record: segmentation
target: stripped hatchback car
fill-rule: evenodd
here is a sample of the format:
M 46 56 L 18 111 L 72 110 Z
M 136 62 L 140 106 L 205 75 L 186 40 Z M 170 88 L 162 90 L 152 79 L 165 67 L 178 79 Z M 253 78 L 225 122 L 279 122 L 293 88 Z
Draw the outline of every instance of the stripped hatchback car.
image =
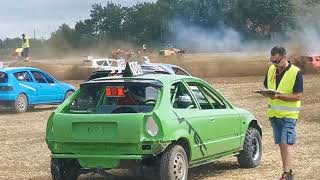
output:
M 63 102 L 66 98 L 74 92 L 75 88 L 71 85 L 61 82 L 57 80 L 47 73 L 41 70 L 36 68 L 22 67 L 9 67 L 0 69 L 0 106 L 5 107 L 14 108 L 17 113 L 25 112 L 28 109 L 32 108 L 36 105 L 49 104 L 59 104 Z
M 219 158 L 231 156 L 236 156 L 241 167 L 252 168 L 260 164 L 262 149 L 261 139 L 262 135 L 262 130 L 256 119 L 250 112 L 234 106 L 205 81 L 191 76 L 148 74 L 134 77 L 110 77 L 95 79 L 81 84 L 78 90 L 52 113 L 47 122 L 46 141 L 51 153 L 51 171 L 53 179 L 77 179 L 79 174 L 91 171 L 121 168 L 134 169 L 138 167 L 142 172 L 147 166 L 157 170 L 158 176 L 161 180 L 186 180 L 188 176 L 188 169 L 197 166 L 211 162 Z

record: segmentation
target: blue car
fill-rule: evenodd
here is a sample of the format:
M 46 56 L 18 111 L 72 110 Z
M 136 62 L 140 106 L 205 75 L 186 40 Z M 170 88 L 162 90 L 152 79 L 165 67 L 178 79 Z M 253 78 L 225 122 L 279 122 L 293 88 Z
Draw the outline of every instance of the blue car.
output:
M 16 112 L 20 113 L 24 112 L 28 109 L 32 108 L 36 105 L 49 104 L 59 104 L 63 102 L 67 97 L 73 93 L 75 89 L 72 85 L 65 83 L 61 82 L 57 80 L 47 73 L 41 70 L 36 68 L 24 67 L 12 67 L 8 68 L 4 68 L 0 69 L 0 106 L 5 107 L 13 107 Z

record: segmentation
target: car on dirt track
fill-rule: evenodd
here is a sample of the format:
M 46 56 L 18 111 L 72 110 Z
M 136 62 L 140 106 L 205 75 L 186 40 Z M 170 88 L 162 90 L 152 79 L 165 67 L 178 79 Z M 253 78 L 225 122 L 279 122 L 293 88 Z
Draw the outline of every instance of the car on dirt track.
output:
M 293 64 L 300 68 L 301 72 L 305 74 L 315 73 L 319 73 L 320 71 L 320 55 L 312 54 L 310 55 L 306 55 L 293 57 Z
M 27 111 L 27 109 L 33 108 L 35 105 L 50 104 L 60 104 L 69 96 L 76 90 L 72 85 L 58 81 L 53 77 L 47 73 L 41 70 L 36 68 L 24 67 L 9 67 L 5 68 L 0 68 L 0 107 L 5 107 L 14 108 L 17 113 L 21 113 Z
M 198 78 L 190 76 L 154 74 L 144 74 L 130 77 L 108 77 L 96 79 L 82 83 L 77 91 L 54 111 L 48 119 L 46 133 L 46 142 L 51 152 L 51 171 L 53 180 L 64 179 L 72 180 L 77 178 L 79 174 L 94 171 L 121 168 L 132 169 L 136 172 L 143 171 L 149 167 L 156 170 L 159 180 L 172 180 L 176 179 L 187 180 L 188 176 L 188 169 L 197 166 L 202 165 L 223 157 L 236 156 L 241 167 L 252 168 L 260 164 L 262 152 L 262 129 L 255 117 L 248 111 L 234 106 L 209 84 Z
M 159 57 L 162 58 L 173 58 L 182 59 L 184 57 L 185 51 L 180 49 L 174 48 L 173 45 L 169 44 L 164 44 L 159 52 Z
M 90 56 L 89 55 L 88 59 L 84 60 L 83 61 L 80 67 L 86 67 L 92 69 L 93 71 L 97 71 L 102 70 L 110 71 L 110 72 L 115 70 L 124 69 L 125 64 L 125 60 L 123 59 L 119 59 L 101 58 L 95 59 Z

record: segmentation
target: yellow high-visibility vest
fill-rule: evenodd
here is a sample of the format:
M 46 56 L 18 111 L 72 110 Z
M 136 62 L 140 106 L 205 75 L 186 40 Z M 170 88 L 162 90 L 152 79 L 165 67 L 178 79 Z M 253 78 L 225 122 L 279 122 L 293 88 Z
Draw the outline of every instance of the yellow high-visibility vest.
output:
M 300 70 L 299 68 L 293 65 L 286 71 L 278 86 L 278 88 L 276 88 L 276 67 L 273 65 L 271 65 L 268 70 L 267 79 L 267 83 L 268 89 L 275 90 L 281 93 L 286 94 L 291 94 L 293 93 L 293 89 L 296 79 L 297 74 Z M 284 101 L 279 99 L 275 99 L 273 100 L 269 98 L 268 99 L 268 109 L 267 111 L 268 117 L 273 117 L 282 118 L 284 117 L 298 119 L 300 106 L 301 106 L 301 101 Z
M 26 37 L 25 36 L 25 41 L 22 42 L 22 48 L 29 48 L 30 47 L 29 43 L 29 39 Z

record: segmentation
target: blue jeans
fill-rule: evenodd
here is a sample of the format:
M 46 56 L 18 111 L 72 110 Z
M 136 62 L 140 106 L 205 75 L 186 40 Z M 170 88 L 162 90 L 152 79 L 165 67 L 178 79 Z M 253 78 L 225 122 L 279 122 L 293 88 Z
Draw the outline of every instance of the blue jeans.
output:
M 296 132 L 295 128 L 296 124 L 296 119 L 288 118 L 281 118 L 271 117 L 269 118 L 272 128 L 273 128 L 274 140 L 275 144 L 287 144 L 292 145 L 296 143 Z

